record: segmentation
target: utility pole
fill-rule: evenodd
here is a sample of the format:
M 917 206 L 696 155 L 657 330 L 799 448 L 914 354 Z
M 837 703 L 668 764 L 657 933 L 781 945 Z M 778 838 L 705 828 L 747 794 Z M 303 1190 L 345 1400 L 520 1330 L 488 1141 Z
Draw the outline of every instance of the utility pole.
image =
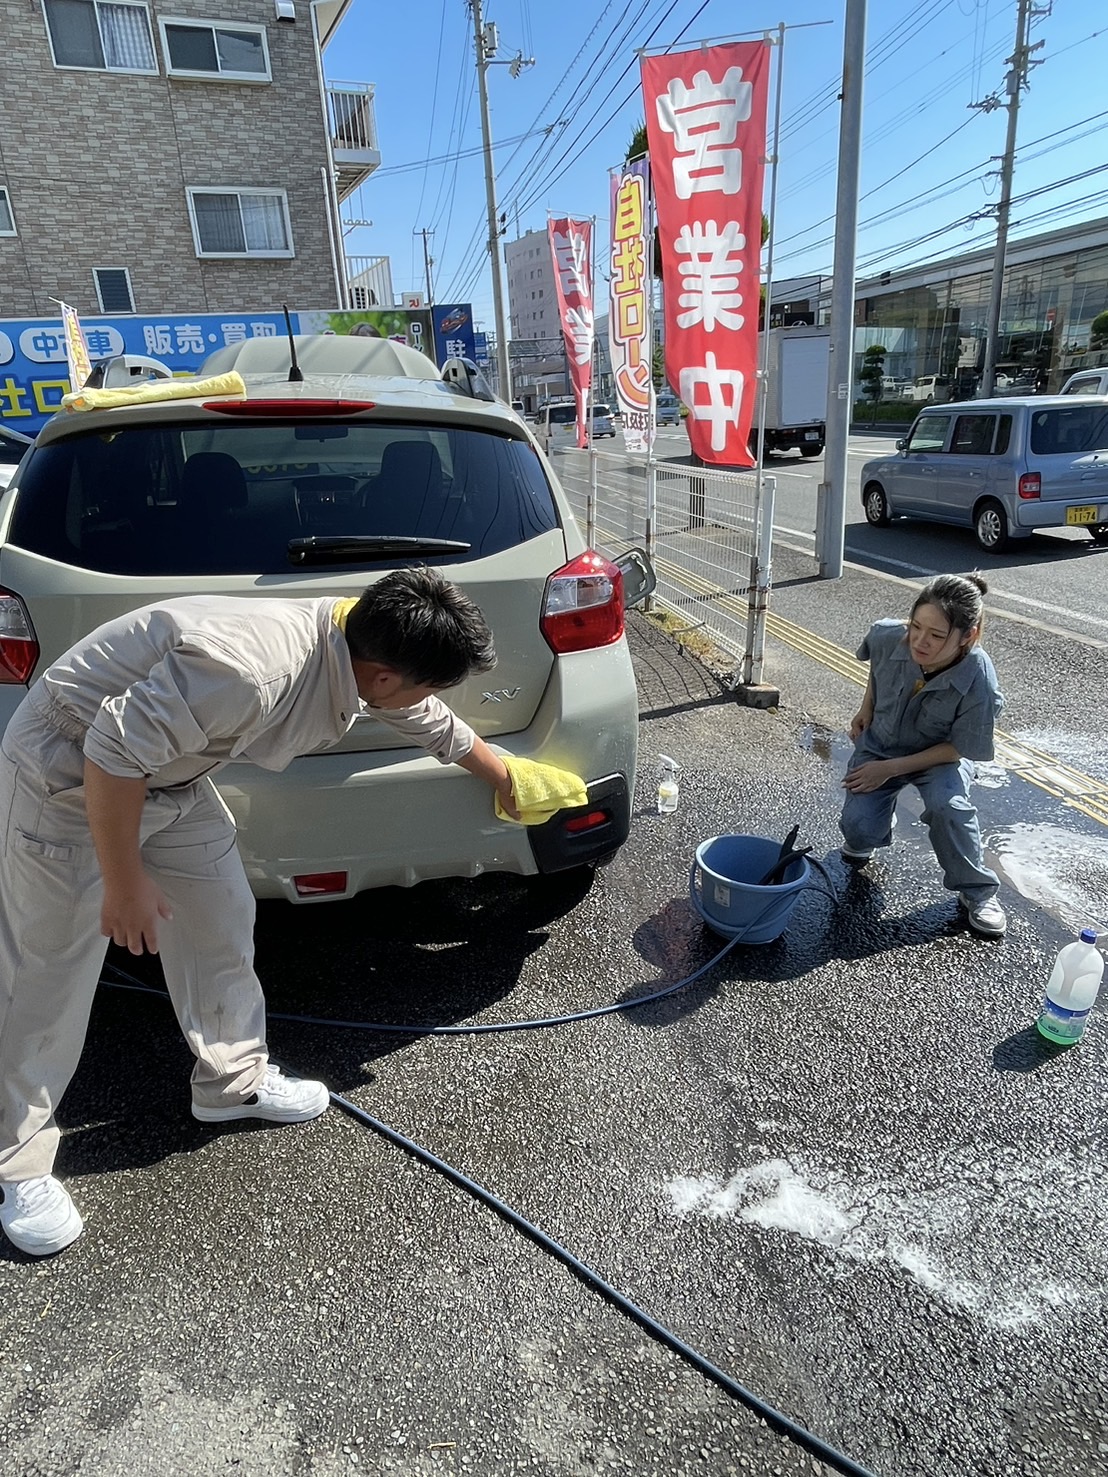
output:
M 512 397 L 508 328 L 505 314 L 499 242 L 501 232 L 496 201 L 495 177 L 486 72 L 490 65 L 508 65 L 514 79 L 526 67 L 534 65 L 534 58 L 524 59 L 521 52 L 509 61 L 493 62 L 499 43 L 497 29 L 494 23 L 483 24 L 481 0 L 470 0 L 474 18 L 474 30 L 485 170 L 488 222 L 488 248 L 492 278 L 494 314 L 497 343 L 496 347 L 500 397 L 509 402 Z
M 1014 53 L 1008 60 L 1009 69 L 1005 85 L 1008 101 L 1002 104 L 994 95 L 973 106 L 988 112 L 999 106 L 1006 106 L 1008 113 L 1006 142 L 1000 170 L 1001 192 L 997 208 L 997 227 L 990 295 L 986 323 L 985 357 L 980 389 L 982 397 L 988 398 L 994 394 L 997 359 L 999 354 L 1000 323 L 1020 96 L 1027 84 L 1030 67 L 1039 64 L 1031 61 L 1031 54 L 1043 46 L 1042 40 L 1029 48 L 1027 42 L 1031 16 L 1046 13 L 1033 8 L 1032 0 L 1019 0 Z
M 849 424 L 853 407 L 854 309 L 863 83 L 865 51 L 866 0 L 846 0 L 833 271 L 831 302 L 828 391 L 823 482 L 818 486 L 815 546 L 820 578 L 833 579 L 842 576 L 845 538 L 845 490 L 847 477 Z
M 435 302 L 434 295 L 431 268 L 434 260 L 429 256 L 428 243 L 428 235 L 434 233 L 423 227 L 420 232 L 423 240 L 423 248 L 427 297 L 428 307 L 433 306 Z

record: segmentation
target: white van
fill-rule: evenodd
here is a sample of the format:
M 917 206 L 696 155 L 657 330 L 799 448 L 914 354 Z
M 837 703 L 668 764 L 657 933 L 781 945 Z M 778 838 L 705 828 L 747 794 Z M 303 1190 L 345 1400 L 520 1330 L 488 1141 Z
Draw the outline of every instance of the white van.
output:
M 575 401 L 571 399 L 549 403 L 541 409 L 536 421 L 536 436 L 548 456 L 555 450 L 563 450 L 577 446 L 577 414 Z
M 1071 375 L 1063 385 L 1060 393 L 1064 395 L 1108 395 L 1108 366 L 1098 369 L 1082 371 Z

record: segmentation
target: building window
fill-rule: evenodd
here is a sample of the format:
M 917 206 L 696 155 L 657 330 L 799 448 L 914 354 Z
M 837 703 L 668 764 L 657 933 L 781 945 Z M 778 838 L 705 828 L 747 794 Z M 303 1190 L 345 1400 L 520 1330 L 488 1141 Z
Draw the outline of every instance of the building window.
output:
M 131 313 L 135 311 L 135 307 L 128 268 L 98 268 L 92 270 L 100 309 L 103 313 Z
M 158 74 L 147 5 L 129 0 L 42 0 L 55 66 L 113 71 Z
M 16 236 L 16 231 L 9 195 L 6 187 L 0 185 L 0 236 Z
M 167 71 L 169 75 L 246 81 L 270 81 L 271 75 L 264 28 L 257 27 L 159 18 Z
M 187 193 L 196 249 L 198 257 L 242 257 L 287 258 L 293 256 L 286 192 L 243 188 L 223 189 L 189 188 Z

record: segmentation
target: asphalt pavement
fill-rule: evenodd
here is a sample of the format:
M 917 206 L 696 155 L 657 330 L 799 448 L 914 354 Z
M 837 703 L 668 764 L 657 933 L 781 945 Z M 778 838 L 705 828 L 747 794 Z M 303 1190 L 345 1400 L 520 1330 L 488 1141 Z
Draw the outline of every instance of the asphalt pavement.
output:
M 1103 1111 L 1108 1085 L 1108 1012 L 1095 1011 L 1086 1041 L 1068 1052 L 1046 1047 L 1032 1028 L 1043 984 L 1080 904 L 1069 872 L 1005 873 L 1006 940 L 974 938 L 943 888 L 912 804 L 902 802 L 896 846 L 859 875 L 838 860 L 836 820 L 854 683 L 770 636 L 766 673 L 783 691 L 774 712 L 741 707 L 716 672 L 636 615 L 630 628 L 641 702 L 641 772 L 629 845 L 593 878 L 432 883 L 308 909 L 265 903 L 258 914 L 258 965 L 270 999 L 272 1053 L 488 1188 L 726 1375 L 879 1477 L 1090 1477 L 1107 1472 L 1108 1185 Z M 38 1263 L 0 1246 L 0 1449 L 11 1477 L 283 1477 L 342 1474 L 815 1474 L 836 1470 L 780 1435 L 483 1202 L 339 1108 L 302 1127 L 205 1129 L 188 1115 L 188 1053 L 160 996 L 104 987 L 95 1001 L 86 1056 L 64 1105 L 60 1168 L 86 1217 L 86 1234 L 62 1256 Z M 721 946 L 690 905 L 690 868 L 701 841 L 730 832 L 781 838 L 797 822 L 830 879 L 802 895 L 778 943 L 737 947 L 697 982 L 659 1002 L 553 1028 L 428 1037 L 424 1026 L 533 1020 L 631 1000 L 700 969 Z M 992 776 L 978 800 L 988 835 L 1019 824 L 1076 838 L 1071 863 L 1095 891 L 1103 828 L 1017 776 Z M 904 593 L 853 567 L 832 587 L 783 576 L 776 607 L 839 640 Z M 660 751 L 683 765 L 678 811 L 658 816 L 652 767 Z M 287 1015 L 413 1027 L 401 1032 L 293 1022 Z M 149 984 L 157 969 L 112 957 Z

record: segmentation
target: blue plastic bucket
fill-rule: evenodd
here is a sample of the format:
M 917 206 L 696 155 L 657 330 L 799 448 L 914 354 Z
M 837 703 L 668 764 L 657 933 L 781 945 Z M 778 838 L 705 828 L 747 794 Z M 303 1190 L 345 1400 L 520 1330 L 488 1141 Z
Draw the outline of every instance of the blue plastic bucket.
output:
M 690 873 L 690 895 L 693 906 L 710 928 L 727 938 L 743 937 L 743 941 L 752 944 L 768 943 L 778 938 L 786 929 L 796 901 L 809 880 L 811 868 L 804 856 L 791 863 L 782 882 L 766 886 L 757 884 L 781 855 L 781 842 L 750 835 L 733 834 L 714 837 L 699 844 Z

